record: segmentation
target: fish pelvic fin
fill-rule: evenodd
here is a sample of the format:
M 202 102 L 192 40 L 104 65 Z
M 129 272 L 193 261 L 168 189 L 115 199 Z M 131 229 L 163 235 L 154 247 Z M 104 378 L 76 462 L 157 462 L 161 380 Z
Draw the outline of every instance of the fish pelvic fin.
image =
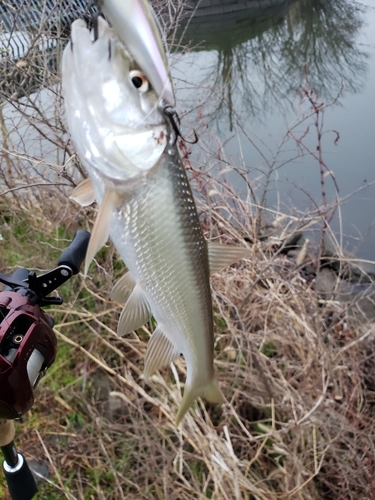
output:
M 74 189 L 69 197 L 71 199 L 76 202 L 83 207 L 89 206 L 94 202 L 96 198 L 91 179 L 87 178 L 78 185 Z
M 110 219 L 114 209 L 119 202 L 117 194 L 113 190 L 106 189 L 95 221 L 86 254 L 84 274 L 86 276 L 89 267 L 97 251 L 101 249 L 107 241 L 109 237 Z
M 213 378 L 210 382 L 205 385 L 196 386 L 186 386 L 181 404 L 176 417 L 175 424 L 177 428 L 180 422 L 194 402 L 198 397 L 203 397 L 208 401 L 212 403 L 222 404 L 225 402 L 224 397 L 218 385 L 216 378 Z
M 180 353 L 178 349 L 167 337 L 159 326 L 158 326 L 152 334 L 148 344 L 145 359 L 144 375 L 146 380 L 156 371 L 169 365 L 173 361 L 179 357 Z
M 209 242 L 208 247 L 210 274 L 213 274 L 220 271 L 226 267 L 236 262 L 241 259 L 246 258 L 250 258 L 252 254 L 252 250 L 248 248 L 242 247 L 238 247 L 230 245 L 226 245 L 215 243 Z
M 136 282 L 129 272 L 128 272 L 120 278 L 115 284 L 112 289 L 110 295 L 110 299 L 115 301 L 121 304 L 125 304 L 129 298 L 129 297 L 133 290 L 136 285 Z
M 143 326 L 151 318 L 151 312 L 149 304 L 145 296 L 141 283 L 137 283 L 125 304 L 120 316 L 118 324 L 117 335 L 122 336 L 135 330 Z

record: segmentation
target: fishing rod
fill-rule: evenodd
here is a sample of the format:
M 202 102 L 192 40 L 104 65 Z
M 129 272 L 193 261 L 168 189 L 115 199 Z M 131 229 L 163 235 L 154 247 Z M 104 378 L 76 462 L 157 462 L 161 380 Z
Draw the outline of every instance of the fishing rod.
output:
M 14 443 L 15 432 L 14 421 L 26 413 L 34 403 L 34 391 L 39 381 L 55 360 L 57 348 L 57 339 L 53 330 L 54 319 L 41 308 L 50 305 L 61 305 L 63 301 L 62 297 L 48 295 L 78 273 L 85 256 L 91 234 L 86 231 L 78 230 L 69 246 L 59 257 L 57 267 L 39 276 L 25 268 L 19 268 L 9 277 L 0 272 L 0 281 L 6 286 L 0 294 L 0 447 L 4 457 L 3 468 L 9 491 L 12 500 L 31 500 L 37 492 L 37 485 L 24 456 L 18 452 Z

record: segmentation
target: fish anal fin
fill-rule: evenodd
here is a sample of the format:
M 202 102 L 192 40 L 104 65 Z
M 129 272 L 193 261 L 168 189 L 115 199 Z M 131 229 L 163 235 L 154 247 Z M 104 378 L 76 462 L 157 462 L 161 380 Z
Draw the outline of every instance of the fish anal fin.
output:
M 112 289 L 110 295 L 110 299 L 122 304 L 126 303 L 135 286 L 136 286 L 136 282 L 129 272 L 125 273 L 115 284 Z
M 89 206 L 94 202 L 96 198 L 91 179 L 87 178 L 78 185 L 74 189 L 69 198 L 76 202 L 83 207 Z
M 180 353 L 178 349 L 166 336 L 158 326 L 150 337 L 145 357 L 145 362 L 144 373 L 146 380 L 156 371 L 169 365 L 173 361 L 179 357 Z
M 119 202 L 117 194 L 114 191 L 106 189 L 95 221 L 86 254 L 84 275 L 87 275 L 88 268 L 98 250 L 100 250 L 108 240 L 111 215 L 114 209 Z
M 151 311 L 143 290 L 141 284 L 137 284 L 134 288 L 125 304 L 120 316 L 117 331 L 118 336 L 122 336 L 135 330 L 136 330 L 145 324 L 151 318 Z
M 182 401 L 176 417 L 175 424 L 177 428 L 180 422 L 194 402 L 198 397 L 203 397 L 208 401 L 212 403 L 222 404 L 225 402 L 224 397 L 218 385 L 217 381 L 214 377 L 211 381 L 204 385 L 197 386 L 191 385 L 192 386 L 186 385 Z
M 252 251 L 250 249 L 243 247 L 238 247 L 230 245 L 224 245 L 216 243 L 209 242 L 208 247 L 210 274 L 212 274 L 220 271 L 226 267 L 234 263 L 243 258 L 248 258 L 252 255 Z

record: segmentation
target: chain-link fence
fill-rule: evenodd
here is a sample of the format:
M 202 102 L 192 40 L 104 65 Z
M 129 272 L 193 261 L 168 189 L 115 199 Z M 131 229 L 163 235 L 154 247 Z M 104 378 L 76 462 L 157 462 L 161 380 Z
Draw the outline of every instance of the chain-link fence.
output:
M 89 18 L 96 8 L 89 0 L 2 0 L 0 4 L 0 178 L 1 192 L 21 197 L 22 203 L 26 202 L 24 186 L 31 197 L 33 206 L 43 206 L 46 189 L 29 188 L 33 185 L 53 182 L 59 185 L 63 183 L 71 184 L 70 179 L 74 172 L 78 175 L 77 166 L 68 161 L 72 156 L 64 123 L 60 84 L 60 63 L 62 51 L 68 40 L 71 22 L 77 18 Z
M 47 0 L 43 1 L 31 0 L 23 0 L 19 1 L 3 1 L 0 6 L 0 64 L 1 80 L 0 89 L 4 97 L 18 96 L 33 92 L 38 85 L 46 84 L 46 78 L 51 78 L 56 74 L 58 62 L 56 57 L 69 34 L 70 24 L 77 17 L 89 17 L 95 7 L 86 0 L 76 0 L 72 2 L 65 0 Z

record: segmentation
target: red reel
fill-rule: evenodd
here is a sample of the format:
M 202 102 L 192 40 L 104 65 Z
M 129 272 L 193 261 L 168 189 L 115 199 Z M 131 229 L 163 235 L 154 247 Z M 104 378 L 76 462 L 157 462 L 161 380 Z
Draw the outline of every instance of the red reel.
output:
M 52 328 L 52 320 L 41 308 L 26 297 L 16 292 L 5 291 L 0 293 L 0 401 L 0 418 L 11 419 L 18 418 L 31 408 L 34 401 L 33 390 L 43 373 L 55 360 L 57 347 L 57 340 Z

